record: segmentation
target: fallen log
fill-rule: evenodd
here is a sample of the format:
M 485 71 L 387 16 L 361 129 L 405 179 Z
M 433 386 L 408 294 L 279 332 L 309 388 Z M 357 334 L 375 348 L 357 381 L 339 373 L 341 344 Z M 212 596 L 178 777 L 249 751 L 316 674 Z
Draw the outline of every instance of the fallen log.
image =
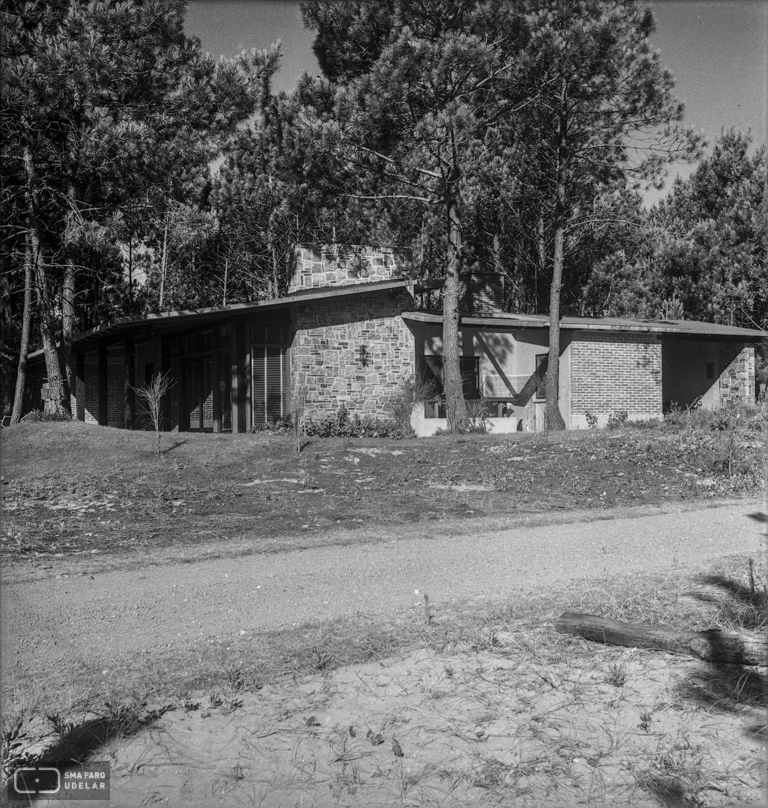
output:
M 756 666 L 768 664 L 768 644 L 765 639 L 711 629 L 704 631 L 684 631 L 643 624 L 626 623 L 593 615 L 566 612 L 554 621 L 555 629 L 560 633 L 574 634 L 593 641 L 615 645 L 651 649 L 693 656 L 714 663 Z

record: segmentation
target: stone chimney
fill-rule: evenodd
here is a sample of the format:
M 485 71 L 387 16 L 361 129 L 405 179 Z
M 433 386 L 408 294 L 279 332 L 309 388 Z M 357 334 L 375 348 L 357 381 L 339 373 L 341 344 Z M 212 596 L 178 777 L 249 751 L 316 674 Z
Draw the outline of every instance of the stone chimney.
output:
M 299 244 L 295 247 L 288 294 L 304 290 L 409 278 L 414 275 L 412 254 L 410 250 L 385 247 L 333 244 L 329 245 Z
M 472 271 L 462 275 L 460 281 L 460 313 L 472 316 L 498 315 L 504 313 L 505 293 L 505 276 L 495 272 L 488 272 Z

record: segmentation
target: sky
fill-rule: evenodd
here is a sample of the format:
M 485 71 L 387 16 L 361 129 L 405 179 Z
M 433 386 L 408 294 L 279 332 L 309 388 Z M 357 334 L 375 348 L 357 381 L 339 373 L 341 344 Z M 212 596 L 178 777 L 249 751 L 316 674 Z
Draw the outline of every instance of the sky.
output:
M 725 129 L 734 127 L 742 131 L 751 130 L 755 144 L 765 144 L 768 112 L 768 0 L 651 0 L 650 4 L 656 19 L 656 31 L 652 39 L 661 54 L 663 63 L 676 77 L 676 95 L 685 105 L 685 123 L 704 135 L 710 144 Z M 290 91 L 304 71 L 317 76 L 320 71 L 312 51 L 313 33 L 303 28 L 298 0 L 189 0 L 186 21 L 186 33 L 200 38 L 203 49 L 215 56 L 232 56 L 252 48 L 263 49 L 280 39 L 283 58 L 281 69 L 274 82 L 274 89 Z M 673 174 L 688 175 L 694 167 L 675 167 Z M 659 194 L 652 192 L 645 197 L 646 205 L 655 202 Z

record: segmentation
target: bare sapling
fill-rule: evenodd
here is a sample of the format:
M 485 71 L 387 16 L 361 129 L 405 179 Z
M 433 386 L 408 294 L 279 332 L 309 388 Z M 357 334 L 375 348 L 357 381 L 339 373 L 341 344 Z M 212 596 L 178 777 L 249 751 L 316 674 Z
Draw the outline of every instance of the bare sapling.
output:
M 304 429 L 304 425 L 303 421 L 307 397 L 307 390 L 305 386 L 301 385 L 295 391 L 292 396 L 289 410 L 293 429 L 295 454 L 298 458 L 301 452 L 301 436 Z
M 135 392 L 140 401 L 140 405 L 155 432 L 156 440 L 155 447 L 156 455 L 159 459 L 161 451 L 162 409 L 163 399 L 175 384 L 169 372 L 165 371 L 154 375 L 148 384 L 135 388 Z

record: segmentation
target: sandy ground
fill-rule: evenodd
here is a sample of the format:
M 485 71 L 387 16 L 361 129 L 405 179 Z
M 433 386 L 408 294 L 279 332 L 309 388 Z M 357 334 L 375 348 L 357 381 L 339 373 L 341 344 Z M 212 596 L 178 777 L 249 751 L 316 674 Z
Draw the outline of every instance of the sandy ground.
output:
M 763 751 L 756 729 L 765 716 L 747 705 L 733 711 L 696 697 L 697 681 L 708 674 L 700 663 L 648 652 L 590 646 L 571 638 L 554 638 L 497 634 L 469 646 L 430 651 L 267 685 L 256 693 L 210 694 L 164 715 L 154 729 L 111 742 L 102 756 L 112 761 L 112 806 L 297 806 L 678 805 L 683 807 L 762 805 Z M 311 549 L 76 576 L 3 585 L 3 672 L 6 682 L 37 675 L 42 666 L 113 660 L 145 650 L 153 654 L 215 636 L 243 636 L 302 622 L 364 612 L 374 614 L 415 607 L 425 590 L 436 607 L 451 600 L 497 596 L 605 575 L 612 570 L 651 572 L 736 553 L 761 554 L 761 525 L 748 515 L 761 509 L 754 503 L 570 525 L 531 527 L 444 538 L 393 537 L 389 543 Z
M 217 694 L 164 715 L 155 727 L 132 738 L 115 738 L 99 756 L 111 763 L 111 805 L 115 808 L 158 806 L 193 808 L 260 806 L 265 808 L 334 807 L 484 808 L 488 806 L 601 806 L 707 808 L 763 805 L 764 751 L 757 734 L 763 714 L 759 708 L 721 711 L 714 706 L 703 707 L 692 698 L 696 678 L 707 674 L 693 661 L 629 649 L 599 648 L 570 650 L 564 663 L 562 645 L 553 648 L 551 639 L 498 634 L 490 651 L 470 646 L 428 651 L 271 685 L 254 694 L 229 695 L 221 701 Z

